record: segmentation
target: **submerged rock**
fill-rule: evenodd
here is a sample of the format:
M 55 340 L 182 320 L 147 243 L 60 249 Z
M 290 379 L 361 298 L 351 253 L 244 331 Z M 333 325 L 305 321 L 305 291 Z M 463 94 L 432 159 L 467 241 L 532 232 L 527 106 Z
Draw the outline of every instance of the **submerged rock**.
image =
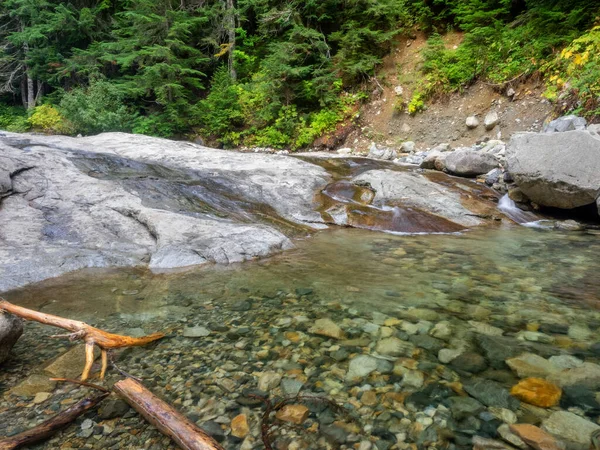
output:
M 556 411 L 547 419 L 542 422 L 542 429 L 567 443 L 567 448 L 572 449 L 585 450 L 589 449 L 592 442 L 591 439 L 593 433 L 600 430 L 600 426 L 584 418 L 567 411 Z

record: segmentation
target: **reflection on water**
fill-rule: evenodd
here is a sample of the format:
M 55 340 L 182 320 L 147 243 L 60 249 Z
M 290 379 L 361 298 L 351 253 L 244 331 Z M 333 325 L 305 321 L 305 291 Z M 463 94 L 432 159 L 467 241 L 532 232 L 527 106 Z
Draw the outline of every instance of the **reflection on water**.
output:
M 579 307 L 595 306 L 595 297 L 600 291 L 600 240 L 594 235 L 578 233 L 572 234 L 511 227 L 497 230 L 475 230 L 461 234 L 406 235 L 400 236 L 375 234 L 367 231 L 346 229 L 320 233 L 306 241 L 297 241 L 297 249 L 262 261 L 228 266 L 209 266 L 183 272 L 156 274 L 140 269 L 86 270 L 7 293 L 5 298 L 23 305 L 52 313 L 69 315 L 81 319 L 92 318 L 99 319 L 114 313 L 139 315 L 147 318 L 169 314 L 179 310 L 183 314 L 189 302 L 212 300 L 227 302 L 242 299 L 251 292 L 255 295 L 265 295 L 281 290 L 292 291 L 297 288 L 312 288 L 323 299 L 351 304 L 358 308 L 378 308 L 389 311 L 410 306 L 442 306 L 451 301 L 491 303 L 502 308 L 567 301 L 577 303 Z

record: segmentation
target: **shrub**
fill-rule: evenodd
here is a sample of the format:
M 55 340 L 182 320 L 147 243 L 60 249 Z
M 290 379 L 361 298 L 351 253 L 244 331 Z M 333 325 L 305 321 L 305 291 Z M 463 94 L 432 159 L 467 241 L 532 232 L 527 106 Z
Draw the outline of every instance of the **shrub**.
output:
M 35 107 L 31 115 L 28 120 L 29 124 L 35 129 L 41 130 L 47 133 L 69 134 L 70 129 L 65 119 L 57 109 L 51 105 L 47 104 Z
M 76 88 L 64 94 L 60 102 L 60 110 L 72 125 L 74 133 L 91 134 L 107 131 L 131 131 L 135 117 L 124 103 L 124 97 L 116 85 L 101 79 L 91 80 L 89 87 L 85 88 Z
M 597 26 L 582 36 L 574 40 L 550 63 L 545 68 L 548 78 L 548 87 L 544 95 L 552 101 L 564 100 L 565 108 L 586 115 L 600 115 L 600 26 Z
M 14 132 L 23 132 L 28 130 L 30 126 L 28 120 L 26 111 L 23 107 L 10 106 L 0 103 L 0 130 L 4 130 Z

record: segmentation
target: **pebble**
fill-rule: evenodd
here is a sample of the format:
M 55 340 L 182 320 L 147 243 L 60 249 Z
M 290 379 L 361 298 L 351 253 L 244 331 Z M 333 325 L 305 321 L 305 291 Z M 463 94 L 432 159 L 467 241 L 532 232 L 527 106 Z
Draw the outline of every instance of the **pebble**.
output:
M 299 425 L 305 422 L 309 414 L 309 410 L 306 406 L 299 404 L 284 405 L 276 414 L 277 419 L 287 422 L 293 423 Z
M 240 438 L 244 438 L 250 433 L 250 428 L 248 424 L 248 420 L 246 414 L 240 414 L 234 418 L 231 422 L 231 432 L 233 436 Z

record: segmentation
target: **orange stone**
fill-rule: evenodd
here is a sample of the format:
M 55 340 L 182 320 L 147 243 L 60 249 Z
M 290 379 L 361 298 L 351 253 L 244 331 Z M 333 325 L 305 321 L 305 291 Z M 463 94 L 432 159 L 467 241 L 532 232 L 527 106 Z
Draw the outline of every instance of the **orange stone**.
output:
M 298 343 L 301 339 L 301 335 L 297 332 L 289 331 L 284 334 L 286 338 L 287 339 L 293 343 Z
M 231 434 L 236 437 L 241 438 L 245 438 L 249 433 L 249 426 L 247 420 L 247 416 L 244 414 L 240 414 L 233 419 L 231 423 Z
M 509 429 L 526 443 L 536 450 L 563 450 L 563 448 L 553 436 L 539 428 L 533 425 L 527 424 L 514 424 L 509 426 Z
M 308 418 L 309 412 L 308 408 L 303 405 L 299 404 L 293 404 L 291 405 L 285 405 L 284 407 L 277 411 L 276 415 L 277 419 L 284 421 L 289 422 L 296 424 L 301 424 Z
M 546 408 L 554 406 L 558 404 L 560 400 L 562 392 L 559 387 L 541 378 L 526 378 L 521 381 L 511 389 L 511 394 L 523 402 L 537 406 Z

